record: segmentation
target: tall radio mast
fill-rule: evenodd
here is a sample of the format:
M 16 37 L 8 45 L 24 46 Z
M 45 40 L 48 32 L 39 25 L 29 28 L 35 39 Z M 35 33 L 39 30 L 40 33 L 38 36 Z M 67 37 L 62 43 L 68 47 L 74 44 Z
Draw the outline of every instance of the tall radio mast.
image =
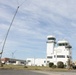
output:
M 14 21 L 14 20 L 19 8 L 21 7 L 19 6 L 22 6 L 25 1 L 21 4 L 19 5 L 18 5 L 14 15 L 9 27 L 6 34 L 3 44 L 2 49 L 0 53 L 0 66 L 2 66 L 2 64 L 1 60 L 4 49 L 7 38 L 12 25 Z

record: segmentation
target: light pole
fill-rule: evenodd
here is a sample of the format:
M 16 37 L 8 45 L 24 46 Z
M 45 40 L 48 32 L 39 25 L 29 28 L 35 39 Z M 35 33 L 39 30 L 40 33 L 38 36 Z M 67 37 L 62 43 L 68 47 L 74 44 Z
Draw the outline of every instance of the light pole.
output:
M 13 53 L 12 51 L 12 60 L 14 57 L 14 55 L 17 50 L 16 49 Z

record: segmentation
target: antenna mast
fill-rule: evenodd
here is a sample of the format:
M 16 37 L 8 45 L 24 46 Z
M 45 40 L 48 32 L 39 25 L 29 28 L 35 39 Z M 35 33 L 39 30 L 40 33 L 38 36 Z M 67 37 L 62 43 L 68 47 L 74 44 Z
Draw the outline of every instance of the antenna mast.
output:
M 18 6 L 14 15 L 9 27 L 5 37 L 4 42 L 2 48 L 2 50 L 0 54 L 0 66 L 2 66 L 1 58 L 2 56 L 5 45 L 8 35 L 12 25 L 14 20 L 19 8 L 19 6 Z
M 0 53 L 0 66 L 2 66 L 2 64 L 1 60 L 4 49 L 7 38 L 12 25 L 14 20 L 19 8 L 22 6 L 25 1 L 25 0 L 24 1 L 24 2 L 20 4 L 22 5 L 18 5 L 15 13 L 11 22 L 6 34 L 3 44 L 2 49 Z

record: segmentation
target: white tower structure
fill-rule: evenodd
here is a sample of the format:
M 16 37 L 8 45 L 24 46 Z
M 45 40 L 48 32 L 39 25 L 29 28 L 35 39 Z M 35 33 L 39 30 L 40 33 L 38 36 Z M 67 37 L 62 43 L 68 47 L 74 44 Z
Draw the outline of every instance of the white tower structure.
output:
M 59 46 L 55 49 L 57 56 L 56 55 L 57 59 L 57 63 L 59 61 L 65 62 L 63 63 L 67 65 L 68 59 L 71 61 L 72 61 L 72 53 L 71 48 L 72 48 L 68 41 L 64 40 L 60 40 L 62 41 L 58 41 L 57 45 Z
M 47 45 L 46 54 L 46 58 L 42 59 L 43 58 L 38 58 L 34 60 L 32 58 L 27 60 L 29 60 L 29 61 L 27 65 L 30 65 L 35 64 L 37 66 L 42 66 L 42 65 L 46 66 L 51 62 L 55 64 L 53 65 L 57 65 L 57 63 L 61 61 L 62 62 L 63 62 L 65 66 L 66 64 L 68 68 L 68 60 L 72 61 L 72 49 L 71 51 L 72 46 L 70 44 L 67 40 L 59 40 L 57 43 L 56 40 L 55 36 L 49 35 L 51 36 L 47 36 Z M 56 45 L 56 46 L 55 47 L 55 45 Z
M 54 53 L 54 49 L 56 41 L 56 40 L 55 36 L 54 36 L 50 35 L 52 36 L 47 36 L 47 59 L 50 58 L 52 58 L 52 54 Z
M 52 62 L 56 65 L 58 64 L 56 63 L 60 61 L 67 65 L 68 59 L 71 61 L 72 59 L 72 55 L 71 46 L 67 40 L 61 40 L 56 43 L 56 39 L 55 36 L 54 36 L 50 35 L 52 36 L 47 36 L 47 49 L 46 53 L 47 51 L 46 60 L 47 61 L 46 64 L 47 64 L 51 62 Z M 54 45 L 57 44 L 57 46 Z

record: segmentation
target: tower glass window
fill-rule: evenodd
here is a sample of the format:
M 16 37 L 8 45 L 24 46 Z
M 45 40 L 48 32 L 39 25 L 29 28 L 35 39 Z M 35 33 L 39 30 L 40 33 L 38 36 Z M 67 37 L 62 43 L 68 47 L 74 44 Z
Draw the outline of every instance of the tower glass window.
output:
M 47 58 L 54 58 L 51 56 L 47 56 Z
M 63 55 L 57 55 L 57 58 L 65 58 L 65 56 Z
M 48 40 L 57 40 L 54 38 L 48 38 Z
M 67 46 L 69 44 L 67 43 L 59 43 L 58 46 Z

